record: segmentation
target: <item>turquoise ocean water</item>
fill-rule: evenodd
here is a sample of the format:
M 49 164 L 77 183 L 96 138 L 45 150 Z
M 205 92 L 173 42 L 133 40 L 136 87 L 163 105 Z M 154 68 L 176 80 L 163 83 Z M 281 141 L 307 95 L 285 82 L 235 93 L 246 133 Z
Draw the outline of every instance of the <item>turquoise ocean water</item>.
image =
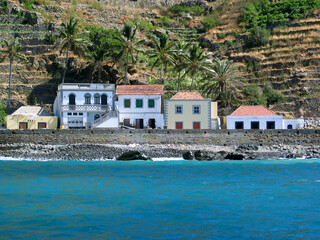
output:
M 0 161 L 0 239 L 159 239 L 310 239 L 320 239 L 320 160 L 289 160 L 273 161 L 225 161 L 221 162 L 171 161 L 145 162 L 141 161 L 129 162 L 101 161 L 89 162 L 67 161 L 44 162 L 28 161 Z

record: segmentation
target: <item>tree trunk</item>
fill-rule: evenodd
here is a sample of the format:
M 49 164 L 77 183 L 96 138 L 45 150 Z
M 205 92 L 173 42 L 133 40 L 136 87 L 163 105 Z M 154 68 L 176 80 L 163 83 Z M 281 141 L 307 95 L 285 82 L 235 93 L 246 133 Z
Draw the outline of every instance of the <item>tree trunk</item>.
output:
M 98 70 L 98 82 L 102 81 L 101 80 L 101 67 L 99 63 Z
M 181 77 L 181 71 L 179 71 L 178 76 L 178 93 L 180 91 Z
M 129 59 L 129 52 L 127 52 L 126 60 L 125 73 L 124 79 L 124 83 L 126 86 L 128 82 L 127 79 L 128 65 Z
M 66 58 L 66 62 L 65 67 L 62 78 L 62 83 L 64 83 L 65 79 L 65 77 L 67 70 L 69 59 L 69 49 L 67 49 Z
M 11 88 L 12 72 L 13 56 L 14 55 L 10 55 L 10 68 L 9 72 L 10 70 L 9 77 L 9 82 L 8 97 L 8 108 L 10 108 L 11 104 Z
M 195 78 L 195 74 L 193 74 L 192 78 L 191 91 L 190 89 L 191 93 L 193 89 L 193 86 Z
M 161 62 L 160 75 L 160 83 L 163 84 L 163 65 Z

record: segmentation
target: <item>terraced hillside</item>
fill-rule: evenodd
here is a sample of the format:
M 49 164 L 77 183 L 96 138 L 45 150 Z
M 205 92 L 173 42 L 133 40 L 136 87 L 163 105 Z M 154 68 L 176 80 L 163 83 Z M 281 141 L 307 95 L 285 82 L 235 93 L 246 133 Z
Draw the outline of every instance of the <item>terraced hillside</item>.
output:
M 286 103 L 273 106 L 273 109 L 288 116 L 293 115 L 319 115 L 320 111 L 319 105 L 320 89 L 320 31 L 320 10 L 315 11 L 306 18 L 294 21 L 285 26 L 274 28 L 271 33 L 270 43 L 265 46 L 246 49 L 242 41 L 238 41 L 244 38 L 244 30 L 239 27 L 239 19 L 242 9 L 241 0 L 236 0 L 228 3 L 229 7 L 225 7 L 226 12 L 220 17 L 223 24 L 210 30 L 204 37 L 213 44 L 208 48 L 213 50 L 216 56 L 226 56 L 233 60 L 242 64 L 246 70 L 240 79 L 249 84 L 257 84 L 262 86 L 267 82 L 271 82 L 274 88 L 282 92 L 286 97 L 288 101 Z

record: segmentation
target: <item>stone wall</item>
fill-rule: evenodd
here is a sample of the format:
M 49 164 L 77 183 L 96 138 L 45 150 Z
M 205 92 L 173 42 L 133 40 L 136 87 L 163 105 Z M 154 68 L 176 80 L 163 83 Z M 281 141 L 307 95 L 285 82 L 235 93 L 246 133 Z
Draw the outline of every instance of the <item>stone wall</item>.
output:
M 0 144 L 26 143 L 47 145 L 82 144 L 146 144 L 171 144 L 202 145 L 209 145 L 207 144 L 226 146 L 230 146 L 242 144 L 257 144 L 261 146 L 277 145 L 281 144 L 311 146 L 320 145 L 320 130 L 200 130 L 123 130 L 118 130 L 25 130 L 21 131 L 17 130 L 6 130 L 0 131 Z

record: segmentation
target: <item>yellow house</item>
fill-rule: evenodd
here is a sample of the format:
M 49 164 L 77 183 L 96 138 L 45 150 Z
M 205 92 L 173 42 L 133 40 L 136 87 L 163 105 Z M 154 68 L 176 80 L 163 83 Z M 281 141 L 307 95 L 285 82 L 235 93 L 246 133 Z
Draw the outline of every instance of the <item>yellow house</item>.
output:
M 58 118 L 55 116 L 53 116 L 48 112 L 42 108 L 37 106 L 22 106 L 12 114 L 7 116 L 6 115 L 5 122 L 6 129 L 57 129 Z
M 219 129 L 219 120 L 217 110 L 217 102 L 213 102 L 209 99 L 205 99 L 197 93 L 193 92 L 179 92 L 169 100 L 165 100 L 165 113 L 164 120 L 166 129 Z

